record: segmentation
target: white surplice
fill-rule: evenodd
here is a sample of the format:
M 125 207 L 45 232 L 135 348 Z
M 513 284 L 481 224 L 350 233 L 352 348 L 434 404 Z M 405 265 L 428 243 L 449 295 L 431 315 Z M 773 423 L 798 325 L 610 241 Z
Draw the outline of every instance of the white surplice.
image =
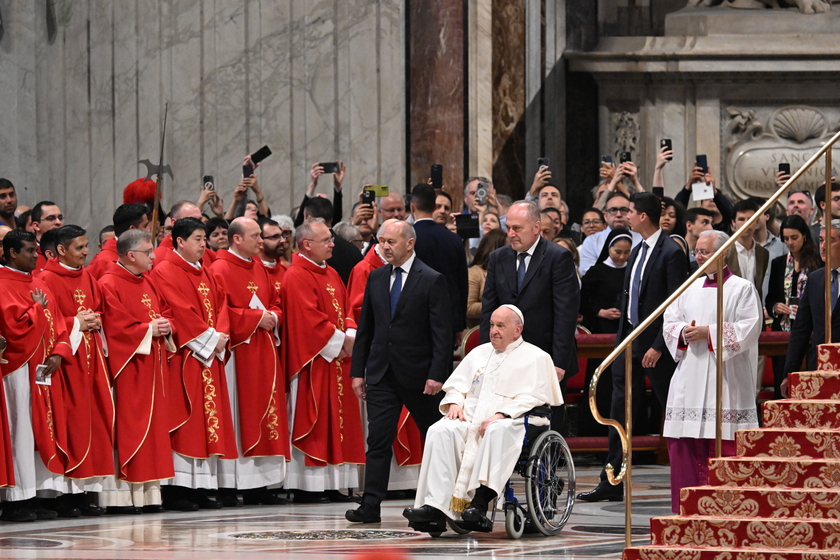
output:
M 703 287 L 708 280 L 704 277 L 697 280 L 665 311 L 663 329 L 664 339 L 669 350 L 678 365 L 670 384 L 663 436 L 671 438 L 714 439 L 716 413 L 717 287 Z M 732 275 L 724 280 L 723 367 L 723 410 L 722 439 L 733 440 L 737 429 L 758 428 L 756 402 L 756 366 L 758 354 L 758 340 L 763 322 L 763 313 L 756 289 L 751 281 Z M 698 326 L 708 326 L 713 351 L 709 350 L 709 340 L 690 342 L 685 350 L 680 348 L 683 330 L 693 322 Z
M 440 404 L 441 413 L 447 414 L 451 403 L 463 408 L 466 421 L 442 419 L 430 428 L 426 438 L 416 498 L 415 507 L 429 505 L 457 520 L 479 485 L 487 486 L 499 494 L 510 476 L 520 453 L 525 434 L 524 415 L 536 406 L 547 404 L 554 406 L 562 404 L 562 395 L 551 358 L 547 353 L 519 338 L 499 353 L 488 343 L 479 346 L 467 356 L 444 384 L 445 397 Z M 496 413 L 502 413 L 511 417 L 491 422 L 483 438 L 478 434 L 481 423 Z M 533 417 L 530 423 L 547 425 L 548 419 Z

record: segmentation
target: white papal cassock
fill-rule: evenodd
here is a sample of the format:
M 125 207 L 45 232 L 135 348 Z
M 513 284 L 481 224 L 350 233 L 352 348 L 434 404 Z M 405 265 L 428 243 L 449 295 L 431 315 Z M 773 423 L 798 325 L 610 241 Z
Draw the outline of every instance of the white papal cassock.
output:
M 500 494 L 517 461 L 525 436 L 524 415 L 534 407 L 546 404 L 558 407 L 563 401 L 551 356 L 519 337 L 503 351 L 497 351 L 488 343 L 478 346 L 463 360 L 443 386 L 446 395 L 440 406 L 441 413 L 447 414 L 451 403 L 463 407 L 466 421 L 443 419 L 434 424 L 427 433 L 416 498 L 415 507 L 428 505 L 441 511 L 453 519 L 458 519 L 480 485 L 485 485 Z M 511 417 L 492 422 L 482 438 L 478 432 L 482 422 L 497 413 L 503 413 Z M 533 418 L 531 424 L 548 423 L 547 419 Z
M 714 280 L 704 277 L 697 280 L 665 311 L 663 328 L 664 340 L 678 366 L 671 381 L 667 402 L 664 436 L 671 438 L 714 439 L 716 410 L 717 295 Z M 756 290 L 751 281 L 732 275 L 725 275 L 724 284 L 723 361 L 723 409 L 722 440 L 734 440 L 736 430 L 758 427 L 756 404 L 756 378 L 759 335 L 763 321 L 762 308 Z M 681 344 L 681 333 L 693 320 L 697 326 L 708 326 L 713 351 L 709 350 L 709 342 L 695 342 L 687 345 Z

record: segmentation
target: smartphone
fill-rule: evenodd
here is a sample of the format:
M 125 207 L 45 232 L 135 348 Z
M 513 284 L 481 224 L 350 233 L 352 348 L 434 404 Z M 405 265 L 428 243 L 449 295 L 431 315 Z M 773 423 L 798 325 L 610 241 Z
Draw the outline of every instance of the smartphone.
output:
M 252 154 L 251 155 L 251 160 L 255 165 L 259 163 L 265 159 L 272 154 L 272 153 L 268 146 L 266 145 L 261 148 Z
M 203 188 L 211 190 L 215 190 L 214 180 L 213 176 L 209 175 L 205 175 L 204 177 L 203 175 Z
M 800 298 L 798 297 L 790 297 L 788 301 L 788 306 L 799 305 L 800 303 Z
M 479 227 L 479 220 L 477 215 L 467 214 L 458 214 L 456 217 L 456 233 L 463 239 L 480 238 Z
M 443 166 L 440 164 L 432 164 L 430 172 L 430 178 L 434 189 L 438 190 L 442 189 L 443 183 Z
M 245 178 L 253 176 L 254 171 L 254 167 L 253 165 L 249 163 L 245 163 L 244 165 L 243 163 L 243 177 Z
M 695 159 L 696 163 L 696 166 L 702 168 L 704 174 L 708 172 L 708 167 L 707 156 L 704 154 L 698 154 Z
M 631 154 L 630 152 L 621 152 L 619 155 L 619 163 L 631 162 L 632 161 Z
M 660 139 L 660 149 L 666 146 L 669 151 L 673 151 L 671 139 L 664 138 L 666 139 Z M 672 156 L 668 158 L 667 157 L 667 161 L 671 161 L 674 157 Z
M 340 173 L 340 167 L 338 162 L 322 162 L 317 165 L 324 169 L 324 174 L 335 173 Z
M 486 204 L 488 193 L 489 195 L 489 185 L 485 182 L 480 182 L 477 184 L 476 195 L 476 203 L 480 205 Z
M 602 162 L 605 163 L 612 164 L 613 161 L 611 156 L 609 155 L 603 155 L 601 159 Z
M 386 185 L 374 185 L 366 188 L 374 192 L 376 197 L 387 197 L 389 194 L 389 187 Z
M 780 163 L 778 167 L 778 171 L 785 174 L 790 175 L 791 173 L 791 168 L 790 163 Z
M 363 192 L 362 203 L 365 204 L 371 205 L 375 202 L 376 196 L 376 192 L 369 187 L 366 187 Z
M 652 187 L 652 191 L 654 195 L 656 195 L 660 200 L 665 197 L 664 192 L 664 187 Z
M 544 167 L 547 168 L 550 166 L 550 162 L 549 158 L 545 157 L 540 157 L 542 158 L 538 158 L 538 168 L 540 169 Z

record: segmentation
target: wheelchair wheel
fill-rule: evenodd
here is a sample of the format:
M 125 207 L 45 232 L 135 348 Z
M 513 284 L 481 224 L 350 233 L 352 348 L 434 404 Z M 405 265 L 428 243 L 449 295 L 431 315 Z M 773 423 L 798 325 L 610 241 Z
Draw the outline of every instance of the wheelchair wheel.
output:
M 521 509 L 513 505 L 505 510 L 505 528 L 508 536 L 512 539 L 518 539 L 523 535 L 525 527 L 525 516 Z
M 558 534 L 568 520 L 573 508 L 575 496 L 575 472 L 570 451 L 565 441 L 559 433 L 550 430 L 541 434 L 533 443 L 527 464 L 525 482 L 528 513 L 535 527 L 542 533 L 549 536 Z

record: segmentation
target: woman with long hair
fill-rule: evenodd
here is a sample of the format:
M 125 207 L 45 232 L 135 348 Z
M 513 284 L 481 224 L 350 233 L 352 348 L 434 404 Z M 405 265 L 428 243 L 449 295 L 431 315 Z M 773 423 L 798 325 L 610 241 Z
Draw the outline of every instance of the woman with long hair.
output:
M 773 318 L 772 331 L 790 331 L 798 309 L 799 300 L 806 286 L 808 274 L 823 266 L 818 249 L 810 228 L 802 217 L 794 214 L 783 219 L 780 229 L 782 240 L 788 248 L 789 253 L 773 259 L 770 269 L 770 276 L 765 304 L 767 311 Z M 781 398 L 780 385 L 783 375 L 784 357 L 775 357 L 773 361 L 775 398 Z
M 492 229 L 486 231 L 477 248 L 475 256 L 468 270 L 468 281 L 469 287 L 467 305 L 467 328 L 478 326 L 480 321 L 482 304 L 482 298 L 487 272 L 486 268 L 489 261 L 490 254 L 497 249 L 507 244 L 507 235 L 500 229 Z

